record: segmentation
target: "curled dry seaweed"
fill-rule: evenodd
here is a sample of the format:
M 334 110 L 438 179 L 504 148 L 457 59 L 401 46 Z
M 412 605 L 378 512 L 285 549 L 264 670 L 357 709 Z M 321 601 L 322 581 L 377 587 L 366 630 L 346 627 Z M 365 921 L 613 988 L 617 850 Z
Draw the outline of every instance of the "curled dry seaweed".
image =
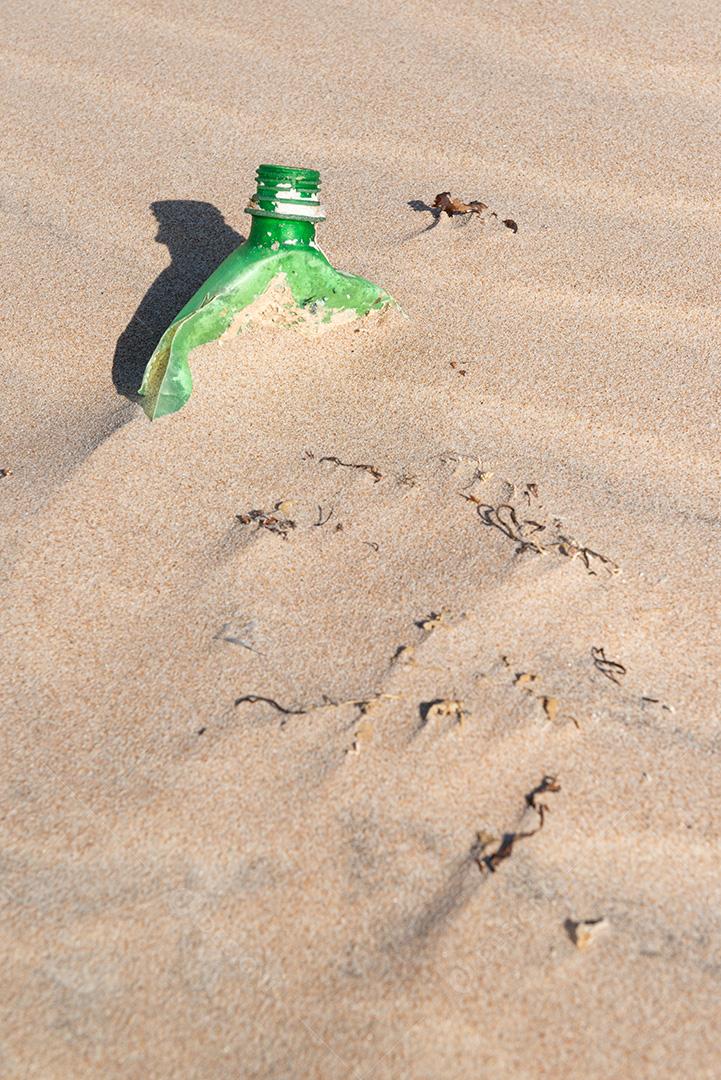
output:
M 340 467 L 366 471 L 373 477 L 375 484 L 382 479 L 382 473 L 374 466 L 369 464 L 357 463 L 347 463 L 341 460 L 336 456 L 324 456 L 319 459 L 319 462 L 330 462 L 335 464 Z
M 597 577 L 601 571 L 610 577 L 619 572 L 619 566 L 608 557 L 572 539 L 561 531 L 562 523 L 556 517 L 550 521 L 521 517 L 519 510 L 510 503 L 502 503 L 496 506 L 484 502 L 475 495 L 461 492 L 461 497 L 475 506 L 479 517 L 484 525 L 495 528 L 517 545 L 516 555 L 528 551 L 537 555 L 552 551 L 572 559 L 578 556 L 589 575 Z M 534 483 L 528 483 L 522 493 L 529 507 L 538 499 L 538 486 Z M 543 538 L 535 537 L 539 533 L 544 533 Z
M 496 507 L 489 504 L 479 503 L 475 496 L 464 496 L 466 500 L 476 503 L 478 514 L 484 524 L 497 529 L 518 545 L 517 553 L 529 550 L 539 554 L 543 553 L 544 549 L 539 542 L 529 539 L 530 534 L 544 530 L 546 526 L 532 520 L 520 520 L 514 507 L 509 503 L 500 504 Z
M 489 853 L 485 853 L 490 844 L 496 842 L 494 838 L 484 833 L 478 833 L 470 855 L 483 873 L 494 873 L 500 864 L 511 856 L 517 843 L 521 840 L 534 836 L 544 827 L 545 816 L 549 809 L 546 803 L 538 802 L 538 796 L 545 793 L 554 793 L 561 790 L 557 776 L 545 775 L 537 786 L 525 795 L 526 806 L 537 812 L 538 820 L 536 827 L 530 830 L 505 833 L 495 849 Z

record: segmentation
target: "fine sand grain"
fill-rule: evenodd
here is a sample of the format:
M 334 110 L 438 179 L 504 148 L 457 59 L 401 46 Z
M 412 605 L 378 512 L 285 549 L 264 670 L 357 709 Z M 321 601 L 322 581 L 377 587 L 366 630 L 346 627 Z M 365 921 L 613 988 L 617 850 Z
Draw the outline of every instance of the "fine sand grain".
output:
M 483 1080 L 710 1080 L 721 1074 L 721 843 L 719 383 L 721 20 L 713 3 L 519 0 L 478 4 L 245 5 L 10 1 L 3 12 L 3 390 L 1 431 L 3 767 L 1 1077 L 221 1080 L 228 1078 Z M 260 161 L 319 167 L 328 217 L 318 239 L 335 265 L 384 285 L 406 311 L 309 339 L 282 328 L 256 329 L 193 353 L 194 393 L 183 411 L 150 425 L 132 394 L 163 327 L 249 227 L 242 212 Z M 426 208 L 439 191 L 484 202 L 498 214 L 438 219 Z

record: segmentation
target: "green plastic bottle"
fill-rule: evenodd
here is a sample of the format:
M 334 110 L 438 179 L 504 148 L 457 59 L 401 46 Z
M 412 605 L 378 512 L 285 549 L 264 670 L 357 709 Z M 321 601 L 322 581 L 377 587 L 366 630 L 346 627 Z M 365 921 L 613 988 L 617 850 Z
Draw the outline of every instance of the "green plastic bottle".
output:
M 265 293 L 273 283 L 281 283 L 290 324 L 311 321 L 324 325 L 343 313 L 343 322 L 395 304 L 387 292 L 362 278 L 335 270 L 315 242 L 315 224 L 325 218 L 319 199 L 319 173 L 313 170 L 261 164 L 257 172 L 257 190 L 246 209 L 253 219 L 248 239 L 221 264 L 181 310 L 161 338 L 148 363 L 139 392 L 143 397 L 143 408 L 151 420 L 181 409 L 190 396 L 193 384 L 187 357 L 194 348 L 217 338 L 228 329 L 239 314 Z

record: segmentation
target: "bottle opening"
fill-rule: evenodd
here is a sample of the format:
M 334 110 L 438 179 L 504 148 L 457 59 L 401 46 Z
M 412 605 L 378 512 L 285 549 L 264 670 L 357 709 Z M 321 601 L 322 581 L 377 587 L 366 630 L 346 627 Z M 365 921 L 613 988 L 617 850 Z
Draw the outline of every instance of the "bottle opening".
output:
M 256 192 L 251 199 L 246 211 L 253 215 L 264 216 L 294 220 L 324 220 L 325 216 L 319 197 L 320 173 L 315 170 L 268 164 L 263 164 L 258 167 L 256 178 Z

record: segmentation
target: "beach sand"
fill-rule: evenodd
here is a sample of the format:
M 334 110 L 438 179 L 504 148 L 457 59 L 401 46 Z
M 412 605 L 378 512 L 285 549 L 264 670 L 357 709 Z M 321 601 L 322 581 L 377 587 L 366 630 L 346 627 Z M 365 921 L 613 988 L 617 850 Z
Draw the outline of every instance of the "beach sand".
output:
M 719 469 L 719 17 L 712 4 L 499 2 L 444 9 L 432 4 L 222 6 L 216 2 L 11 4 L 4 10 L 4 382 L 1 433 L 3 767 L 2 771 L 2 1077 L 387 1079 L 718 1078 L 721 969 L 719 599 L 721 592 Z M 405 310 L 311 340 L 267 328 L 193 353 L 194 393 L 183 411 L 150 425 L 132 395 L 159 332 L 249 227 L 243 211 L 261 161 L 320 168 L 327 216 L 318 237 L 333 264 L 385 286 Z M 439 219 L 413 206 L 443 191 L 485 201 L 500 217 Z M 275 530 L 237 520 L 255 509 L 294 523 Z

